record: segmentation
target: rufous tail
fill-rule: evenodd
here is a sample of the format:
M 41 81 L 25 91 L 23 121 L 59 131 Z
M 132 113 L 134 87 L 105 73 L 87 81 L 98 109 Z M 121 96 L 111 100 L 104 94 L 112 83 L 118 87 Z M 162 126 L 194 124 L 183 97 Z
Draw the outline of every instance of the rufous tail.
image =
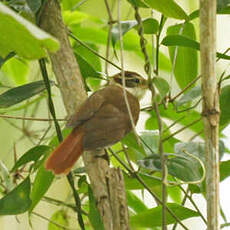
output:
M 46 161 L 45 165 L 45 169 L 53 171 L 54 174 L 68 174 L 78 159 L 81 155 L 83 151 L 83 130 L 79 129 L 74 129 L 69 135 L 54 151 L 48 158 Z

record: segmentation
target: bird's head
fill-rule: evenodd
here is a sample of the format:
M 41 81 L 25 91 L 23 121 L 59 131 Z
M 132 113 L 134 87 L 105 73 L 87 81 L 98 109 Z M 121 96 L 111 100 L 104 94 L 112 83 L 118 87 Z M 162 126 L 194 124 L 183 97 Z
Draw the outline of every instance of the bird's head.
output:
M 142 77 L 142 76 L 135 72 L 129 71 L 124 71 L 125 85 L 126 89 L 139 99 L 140 99 L 144 96 L 145 92 L 148 87 L 148 85 L 147 80 Z M 122 73 L 120 72 L 112 76 L 111 77 L 111 84 L 117 84 L 121 86 L 122 86 Z

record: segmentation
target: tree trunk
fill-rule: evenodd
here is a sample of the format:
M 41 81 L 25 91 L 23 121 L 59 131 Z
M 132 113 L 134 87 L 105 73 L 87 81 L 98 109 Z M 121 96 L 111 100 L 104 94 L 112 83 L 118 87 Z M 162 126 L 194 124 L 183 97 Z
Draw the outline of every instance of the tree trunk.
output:
M 69 116 L 80 106 L 87 96 L 82 79 L 79 68 L 72 50 L 68 37 L 67 29 L 64 24 L 61 15 L 61 9 L 57 0 L 48 0 L 41 13 L 40 22 L 41 28 L 48 32 L 58 39 L 61 45 L 60 51 L 54 54 L 50 53 L 49 55 L 51 60 L 53 70 L 59 84 L 65 107 Z M 103 151 L 97 152 L 85 152 L 83 156 L 83 160 L 86 167 L 86 170 L 89 177 L 98 208 L 104 224 L 105 230 L 129 230 L 128 215 L 128 211 L 126 203 L 125 188 L 122 174 L 120 170 L 111 169 L 109 166 L 108 161 L 100 157 L 96 157 L 99 155 L 104 155 Z

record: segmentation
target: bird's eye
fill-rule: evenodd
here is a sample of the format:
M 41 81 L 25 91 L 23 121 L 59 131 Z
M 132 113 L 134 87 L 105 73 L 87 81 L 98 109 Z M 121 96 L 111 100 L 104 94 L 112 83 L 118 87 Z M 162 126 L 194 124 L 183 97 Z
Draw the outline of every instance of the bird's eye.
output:
M 140 83 L 140 80 L 138 78 L 134 78 L 135 83 Z

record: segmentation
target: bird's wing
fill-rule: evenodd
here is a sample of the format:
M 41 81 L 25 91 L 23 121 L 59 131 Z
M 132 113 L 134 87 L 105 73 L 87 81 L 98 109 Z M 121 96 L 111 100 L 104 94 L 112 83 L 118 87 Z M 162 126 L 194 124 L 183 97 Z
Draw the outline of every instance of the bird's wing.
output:
M 98 93 L 98 90 L 97 92 L 93 94 L 82 104 L 80 108 L 70 119 L 67 123 L 66 127 L 77 127 L 85 122 L 95 115 L 94 114 L 100 109 L 105 100 L 105 98 Z

